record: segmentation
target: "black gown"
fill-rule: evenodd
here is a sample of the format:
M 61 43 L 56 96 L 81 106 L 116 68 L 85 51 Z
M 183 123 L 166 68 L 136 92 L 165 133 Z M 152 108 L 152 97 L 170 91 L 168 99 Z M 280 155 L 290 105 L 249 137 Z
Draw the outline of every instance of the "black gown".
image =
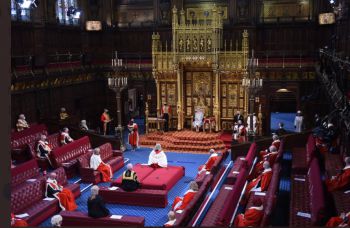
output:
M 87 202 L 88 206 L 88 213 L 89 217 L 95 218 L 99 218 L 108 216 L 110 213 L 108 209 L 109 208 L 106 208 L 105 204 L 101 196 L 97 195 L 94 199 L 89 198 Z

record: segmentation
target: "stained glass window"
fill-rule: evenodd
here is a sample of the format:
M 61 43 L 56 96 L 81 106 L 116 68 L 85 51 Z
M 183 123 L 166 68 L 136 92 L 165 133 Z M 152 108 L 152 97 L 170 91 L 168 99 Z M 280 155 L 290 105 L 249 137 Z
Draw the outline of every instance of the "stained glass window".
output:
M 17 1 L 15 0 L 11 0 L 11 18 L 12 20 L 25 21 L 30 21 L 31 17 L 30 18 L 31 8 L 21 8 Z
M 67 13 L 69 8 L 74 7 L 76 10 L 78 7 L 77 0 L 57 0 L 56 5 L 56 12 L 57 20 L 60 24 L 73 25 L 78 25 L 79 23 L 79 18 L 74 17 L 72 16 L 68 16 Z

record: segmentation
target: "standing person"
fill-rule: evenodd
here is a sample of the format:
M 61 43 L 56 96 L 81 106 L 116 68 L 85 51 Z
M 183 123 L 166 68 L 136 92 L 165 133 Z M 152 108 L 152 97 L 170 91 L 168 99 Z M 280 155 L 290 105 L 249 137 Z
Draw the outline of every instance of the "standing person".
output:
M 103 182 L 107 182 L 111 181 L 112 177 L 113 177 L 113 173 L 111 168 L 110 165 L 104 163 L 101 158 L 100 153 L 100 148 L 95 148 L 93 152 L 93 154 L 90 159 L 90 168 L 91 168 L 100 172 L 101 172 L 102 176 L 102 180 Z
M 20 114 L 16 124 L 17 131 L 19 132 L 24 130 L 25 129 L 29 128 L 29 126 L 26 120 L 25 121 L 25 116 L 24 114 Z
M 57 174 L 55 172 L 51 172 L 53 173 L 50 173 L 49 177 L 46 182 L 46 189 L 45 196 L 49 198 L 57 198 L 59 202 L 59 206 L 60 206 L 62 210 L 73 211 L 77 209 L 77 205 L 76 205 L 73 193 L 69 189 L 65 188 L 62 187 L 64 186 L 59 185 L 56 179 L 57 178 Z
M 109 111 L 108 109 L 104 109 L 104 111 L 101 116 L 101 120 L 103 127 L 103 133 L 105 136 L 108 132 L 109 134 L 109 123 L 113 120 L 110 118 Z
M 300 132 L 298 133 L 302 132 L 303 122 L 303 118 L 302 114 L 300 110 L 298 110 L 294 121 L 294 126 L 296 130 L 296 132 Z
M 255 113 L 251 114 L 247 117 L 247 132 L 253 133 L 255 135 L 257 131 L 257 118 L 255 114 Z M 253 119 L 251 124 L 251 118 Z
M 102 197 L 99 194 L 99 187 L 96 185 L 95 185 L 91 187 L 91 194 L 87 201 L 88 211 L 88 216 L 94 218 L 99 218 L 108 216 L 110 213 L 108 209 L 106 207 Z
M 156 144 L 155 148 L 151 152 L 149 156 L 148 165 L 154 168 L 163 168 L 167 167 L 167 159 L 166 155 L 162 149 L 160 144 Z
M 234 125 L 239 123 L 237 122 L 240 120 L 241 120 L 243 124 L 244 120 L 244 118 L 242 114 L 241 116 L 241 112 L 238 110 L 234 116 L 233 121 Z
M 75 141 L 70 137 L 69 133 L 69 129 L 66 127 L 64 128 L 63 129 L 61 133 L 60 138 L 61 145 L 65 145 L 69 143 Z
M 138 146 L 139 138 L 138 130 L 138 126 L 135 122 L 134 124 L 134 119 L 131 119 L 128 125 L 129 134 L 128 138 L 129 140 L 129 144 L 132 146 L 132 150 L 135 151 Z
M 287 132 L 284 128 L 284 123 L 282 122 L 279 123 L 279 127 L 276 131 L 276 134 L 279 136 L 281 136 L 287 133 Z
M 187 190 L 183 197 L 181 197 L 177 196 L 174 201 L 172 205 L 172 210 L 175 211 L 182 210 L 186 209 L 187 205 L 191 202 L 198 191 L 198 185 L 195 181 L 191 181 L 190 184 L 188 192 Z
M 123 172 L 122 177 L 122 183 L 121 188 L 125 191 L 134 191 L 139 188 L 140 184 L 137 178 L 136 172 L 134 171 L 133 170 L 133 166 L 130 162 L 127 166 L 127 170 Z
M 171 113 L 171 107 L 165 102 L 162 107 L 161 110 L 161 115 L 164 120 L 165 120 L 164 126 L 164 130 L 166 133 L 169 129 L 169 116 Z
M 133 108 L 133 100 L 132 99 L 128 99 L 128 119 L 131 120 L 132 118 L 134 109 Z

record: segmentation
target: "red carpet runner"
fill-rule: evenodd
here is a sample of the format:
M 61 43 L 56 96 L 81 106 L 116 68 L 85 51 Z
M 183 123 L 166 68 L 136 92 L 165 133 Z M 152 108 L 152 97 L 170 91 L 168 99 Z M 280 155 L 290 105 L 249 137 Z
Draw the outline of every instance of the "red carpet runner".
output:
M 156 143 L 160 143 L 165 150 L 170 151 L 182 152 L 199 153 L 207 153 L 212 148 L 216 150 L 221 151 L 225 149 L 225 144 L 220 138 L 221 133 L 210 133 L 196 132 L 188 130 L 183 131 L 167 132 L 154 132 L 144 135 L 140 137 L 140 146 L 153 148 Z

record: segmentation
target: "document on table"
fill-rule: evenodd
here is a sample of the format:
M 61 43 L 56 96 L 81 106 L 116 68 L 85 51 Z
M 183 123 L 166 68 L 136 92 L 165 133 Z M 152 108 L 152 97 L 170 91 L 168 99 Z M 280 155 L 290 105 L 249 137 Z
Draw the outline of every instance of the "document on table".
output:
M 175 212 L 181 214 L 183 211 L 184 210 L 179 210 Z
M 231 173 L 235 174 L 239 174 L 239 171 L 234 171 Z
M 233 188 L 228 186 L 227 187 L 226 185 L 225 190 L 233 190 Z
M 123 216 L 121 215 L 111 215 L 110 218 L 113 219 L 122 219 Z
M 38 179 L 28 179 L 25 181 L 32 182 L 33 182 L 37 180 Z
M 55 198 L 52 198 L 46 197 L 48 198 L 45 198 L 42 200 L 49 201 L 55 200 Z
M 21 214 L 15 215 L 15 217 L 20 218 L 24 218 L 29 216 L 29 214 L 28 213 L 25 213 Z
M 239 159 L 244 161 L 245 159 L 246 158 L 241 158 Z
M 114 187 L 110 187 L 107 189 L 111 190 L 115 190 L 119 189 L 119 187 L 113 186 Z
M 297 215 L 301 217 L 310 218 L 311 218 L 311 214 L 310 213 L 298 212 L 297 211 Z
M 255 192 L 255 195 L 264 196 L 267 194 L 264 192 Z

